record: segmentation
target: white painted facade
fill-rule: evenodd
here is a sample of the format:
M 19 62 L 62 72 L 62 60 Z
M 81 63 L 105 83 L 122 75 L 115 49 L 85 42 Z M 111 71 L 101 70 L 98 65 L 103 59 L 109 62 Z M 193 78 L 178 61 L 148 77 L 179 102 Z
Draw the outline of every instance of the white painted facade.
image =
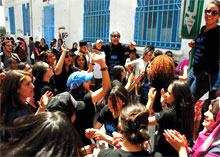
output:
M 10 32 L 9 17 L 8 8 L 14 6 L 15 20 L 16 36 L 23 36 L 23 25 L 22 4 L 26 3 L 30 3 L 30 12 L 31 22 L 30 26 L 31 31 L 31 35 L 34 39 L 34 41 L 39 40 L 43 37 L 43 10 L 44 6 L 49 5 L 54 5 L 54 24 L 55 28 L 54 32 L 55 38 L 58 38 L 58 27 L 64 26 L 69 34 L 67 40 L 67 47 L 71 48 L 73 42 L 77 42 L 83 38 L 83 20 L 84 4 L 84 0 L 50 0 L 47 2 L 43 2 L 43 0 L 3 0 L 4 11 L 6 19 L 8 19 L 5 23 L 6 28 L 6 32 Z M 134 33 L 135 15 L 135 11 L 137 4 L 137 0 L 110 0 L 110 32 L 117 30 L 121 33 L 121 37 L 120 41 L 123 43 L 128 43 L 133 40 Z M 181 50 L 176 51 L 172 50 L 174 53 L 174 57 L 177 62 L 183 59 L 188 57 L 188 53 L 190 49 L 188 45 L 189 40 L 182 40 L 182 45 Z M 138 53 L 142 53 L 143 47 L 137 47 Z M 205 0 L 205 7 L 211 0 Z M 164 52 L 168 49 L 159 49 Z M 201 24 L 204 25 L 204 17 Z M 23 37 L 27 40 L 28 36 Z
M 3 26 L 1 27 L 5 27 L 5 19 L 4 10 L 3 6 L 0 6 L 0 27 Z

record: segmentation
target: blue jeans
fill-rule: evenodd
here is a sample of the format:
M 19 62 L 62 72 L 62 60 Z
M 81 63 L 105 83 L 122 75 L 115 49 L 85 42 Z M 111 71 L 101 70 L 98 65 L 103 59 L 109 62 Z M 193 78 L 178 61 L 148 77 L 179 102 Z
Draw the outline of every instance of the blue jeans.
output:
M 206 92 L 208 92 L 210 87 L 209 82 L 209 76 L 204 74 L 203 73 L 199 74 L 196 75 L 193 70 L 193 68 L 192 68 L 189 73 L 186 83 L 190 86 L 191 91 L 194 96 L 194 102 L 195 102 L 201 98 Z M 214 85 L 218 77 L 218 73 L 216 74 L 210 74 L 210 81 L 211 87 Z

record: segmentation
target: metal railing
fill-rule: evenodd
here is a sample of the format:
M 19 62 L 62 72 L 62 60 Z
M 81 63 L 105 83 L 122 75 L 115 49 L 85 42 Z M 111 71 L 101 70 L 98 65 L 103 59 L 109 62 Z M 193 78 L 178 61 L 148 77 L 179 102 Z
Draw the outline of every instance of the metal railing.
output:
M 84 6 L 83 25 L 83 39 L 90 42 L 94 42 L 98 39 L 102 39 L 104 42 L 108 42 L 109 40 L 109 35 L 110 17 L 110 13 L 109 8 L 110 0 L 84 0 Z
M 181 6 L 181 0 L 137 0 L 137 5 L 135 19 L 135 26 L 134 41 L 138 44 L 136 45 L 141 46 L 152 45 L 158 48 L 180 49 L 181 47 L 181 40 L 178 36 L 179 26 L 179 21 Z

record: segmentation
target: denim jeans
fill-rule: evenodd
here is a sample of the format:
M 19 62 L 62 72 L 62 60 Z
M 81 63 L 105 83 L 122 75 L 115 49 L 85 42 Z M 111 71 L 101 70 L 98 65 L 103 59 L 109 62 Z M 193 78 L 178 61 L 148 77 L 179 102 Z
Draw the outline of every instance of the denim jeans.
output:
M 210 86 L 209 83 L 209 75 L 205 76 L 202 74 L 196 75 L 193 70 L 193 68 L 192 68 L 189 73 L 188 76 L 186 83 L 190 86 L 191 91 L 194 97 L 194 102 L 195 102 L 201 98 L 205 93 L 209 91 Z M 210 74 L 210 81 L 211 87 L 214 85 L 218 77 L 218 73 L 216 74 Z

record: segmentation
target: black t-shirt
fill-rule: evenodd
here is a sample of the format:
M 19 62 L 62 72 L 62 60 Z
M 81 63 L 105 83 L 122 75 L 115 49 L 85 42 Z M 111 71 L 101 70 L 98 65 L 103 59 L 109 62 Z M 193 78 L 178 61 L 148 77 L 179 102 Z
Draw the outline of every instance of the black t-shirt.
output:
M 120 43 L 117 45 L 115 45 L 111 43 L 105 43 L 104 45 L 103 43 L 100 51 L 104 51 L 106 55 L 106 62 L 108 66 L 110 74 L 112 69 L 115 65 L 120 65 L 124 66 L 125 62 L 125 59 L 128 58 L 128 55 L 125 54 L 125 52 L 132 52 L 136 50 L 130 50 L 130 48 L 128 44 L 124 44 Z
M 35 105 L 38 105 L 38 103 L 37 103 L 40 99 L 42 96 L 43 95 L 44 95 L 46 91 L 49 91 L 53 93 L 54 95 L 54 92 L 50 84 L 50 83 L 44 81 L 40 81 L 40 82 L 35 83 L 34 94 Z
M 54 75 L 55 83 L 57 91 L 57 93 L 61 93 L 67 91 L 67 87 L 66 83 L 68 78 L 73 72 L 78 71 L 79 71 L 79 69 L 75 67 L 71 67 L 69 70 L 69 72 L 64 69 L 66 68 L 63 68 L 61 73 L 58 75 Z
M 205 28 L 205 26 L 204 25 L 201 29 L 201 33 L 199 35 L 195 40 L 195 52 L 194 57 L 193 68 L 194 72 L 199 74 L 200 73 L 203 71 L 210 72 L 208 73 L 218 74 L 219 70 L 219 63 L 218 63 L 220 51 L 219 44 L 220 46 L 220 40 L 219 42 L 220 34 L 220 26 L 217 26 L 217 27 L 206 32 L 204 32 Z
M 34 50 L 35 58 L 37 61 L 42 61 L 43 59 L 43 55 L 40 55 L 38 56 L 36 50 L 37 49 L 38 50 L 39 54 L 41 53 L 41 51 L 40 47 L 37 48 L 37 46 Z
M 47 44 L 43 45 L 45 46 L 40 45 L 40 49 L 41 51 L 45 51 L 49 50 L 49 48 Z
M 112 137 L 112 133 L 115 131 L 117 131 L 118 125 L 118 118 L 114 118 L 111 111 L 109 109 L 107 104 L 106 106 L 104 106 L 100 112 L 99 116 L 97 120 L 100 123 L 104 124 L 106 132 L 106 134 Z
M 140 103 L 144 104 L 142 105 L 146 105 L 146 104 L 148 100 L 149 87 L 148 80 L 146 80 L 142 86 L 141 85 L 139 89 L 140 95 Z
M 156 151 L 161 153 L 166 156 L 174 156 L 172 155 L 178 156 L 177 151 L 168 143 L 163 135 L 165 129 L 176 129 L 176 112 L 175 110 L 167 109 L 169 110 L 165 110 L 161 111 L 155 115 L 156 120 L 158 123 L 159 124 L 157 129 L 158 133 L 156 136 L 155 146 Z
M 76 129 L 78 132 L 85 146 L 86 145 L 91 144 L 91 141 L 86 137 L 85 136 L 85 130 L 93 127 L 93 119 L 95 115 L 95 107 L 92 101 L 92 97 L 91 93 L 89 93 L 84 96 L 83 100 L 86 105 L 86 107 L 81 111 L 77 111 L 76 114 L 76 119 L 73 124 Z M 74 98 L 74 95 L 73 96 Z
M 144 156 L 149 156 L 149 153 L 147 151 L 141 150 L 143 151 L 134 152 L 130 152 L 120 149 L 105 149 L 101 151 L 100 151 L 98 155 L 98 157 L 129 157 Z

